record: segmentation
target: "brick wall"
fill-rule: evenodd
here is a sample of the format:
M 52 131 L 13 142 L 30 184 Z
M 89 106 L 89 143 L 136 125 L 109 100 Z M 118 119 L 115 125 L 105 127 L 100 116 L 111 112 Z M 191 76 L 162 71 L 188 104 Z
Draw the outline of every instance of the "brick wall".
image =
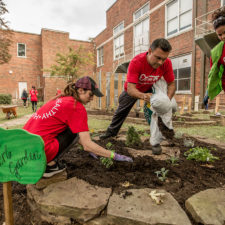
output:
M 60 52 L 60 53 L 64 54 L 68 52 L 68 47 L 71 47 L 77 50 L 81 44 L 85 51 L 94 53 L 94 44 L 91 42 L 77 40 L 73 40 L 69 39 L 69 33 L 45 29 L 42 28 L 41 35 L 21 32 L 13 32 L 12 40 L 12 44 L 10 48 L 10 53 L 12 57 L 9 63 L 0 66 L 0 93 L 7 93 L 12 94 L 13 99 L 20 99 L 18 86 L 19 82 L 27 82 L 27 89 L 30 90 L 32 85 L 36 86 L 36 88 L 40 88 L 44 94 L 44 100 L 46 101 L 55 96 L 56 88 L 64 89 L 66 82 L 64 79 L 56 77 L 51 77 L 43 70 L 50 68 L 52 64 L 55 64 L 56 54 Z M 89 64 L 81 67 L 79 75 L 88 75 L 92 76 L 94 72 L 95 65 Z M 22 43 L 26 45 L 26 57 L 17 57 L 17 43 Z
M 29 90 L 32 85 L 38 86 L 38 81 L 42 73 L 41 70 L 42 66 L 41 55 L 41 39 L 39 35 L 23 33 L 24 32 L 13 32 L 12 40 L 12 44 L 10 48 L 10 53 L 12 57 L 9 63 L 0 66 L 0 93 L 7 93 L 12 94 L 13 98 L 19 97 L 18 86 L 18 82 L 27 82 L 28 88 Z M 26 44 L 26 57 L 17 57 L 17 43 L 22 43 Z

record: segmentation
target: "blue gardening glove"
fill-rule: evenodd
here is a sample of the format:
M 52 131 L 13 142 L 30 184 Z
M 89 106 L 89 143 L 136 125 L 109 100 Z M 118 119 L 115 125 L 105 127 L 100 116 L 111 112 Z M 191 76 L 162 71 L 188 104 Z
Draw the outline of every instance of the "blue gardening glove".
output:
M 114 152 L 114 156 L 113 159 L 117 161 L 124 161 L 129 162 L 133 162 L 133 159 L 129 157 L 115 153 Z
M 94 153 L 90 152 L 89 151 L 89 155 L 96 159 L 98 159 L 98 158 Z

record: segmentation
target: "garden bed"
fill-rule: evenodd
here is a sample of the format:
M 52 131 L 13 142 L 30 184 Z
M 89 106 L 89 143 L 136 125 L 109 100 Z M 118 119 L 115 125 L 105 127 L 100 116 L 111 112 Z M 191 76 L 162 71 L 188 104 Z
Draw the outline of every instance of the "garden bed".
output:
M 180 154 L 178 163 L 172 163 L 171 159 L 165 160 L 157 160 L 153 157 L 149 156 L 139 157 L 141 156 L 135 157 L 133 163 L 121 162 L 114 162 L 110 168 L 106 168 L 100 161 L 93 158 L 86 152 L 82 150 L 77 146 L 72 149 L 63 156 L 62 160 L 67 166 L 68 179 L 75 176 L 84 180 L 91 184 L 103 187 L 112 187 L 114 191 L 119 193 L 125 189 L 129 192 L 129 188 L 158 188 L 163 189 L 172 194 L 185 211 L 184 202 L 194 194 L 207 189 L 221 187 L 225 185 L 225 158 L 224 149 L 216 148 L 216 150 L 212 150 L 213 155 L 219 157 L 219 159 L 211 163 L 199 162 L 185 159 L 184 152 L 191 148 L 184 147 L 183 143 L 183 139 L 174 139 L 165 146 L 172 151 L 175 149 L 179 149 Z M 30 210 L 26 202 L 26 189 L 24 185 L 13 183 L 13 200 L 15 225 L 30 225 L 32 220 Z M 113 138 L 103 141 L 97 141 L 100 145 L 105 147 L 109 141 L 113 144 L 112 148 L 118 153 L 126 155 L 132 156 L 125 145 L 125 141 Z M 166 181 L 162 181 L 157 177 L 155 172 L 160 170 L 163 168 L 169 170 Z M 193 138 L 196 147 L 206 147 L 210 150 L 216 146 L 203 143 Z M 151 147 L 147 139 L 138 147 L 134 147 L 134 149 L 141 149 L 151 151 Z M 0 224 L 2 224 L 4 220 L 3 211 L 3 203 L 0 206 Z M 0 186 L 0 202 L 3 202 L 2 190 L 2 186 Z M 74 221 L 70 224 L 76 224 Z M 42 223 L 43 225 L 48 223 Z

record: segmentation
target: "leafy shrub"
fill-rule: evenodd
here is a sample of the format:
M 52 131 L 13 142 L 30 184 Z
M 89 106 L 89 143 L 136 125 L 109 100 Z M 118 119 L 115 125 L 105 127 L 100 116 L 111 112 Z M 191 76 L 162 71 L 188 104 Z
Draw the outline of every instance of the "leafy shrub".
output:
M 219 157 L 217 157 L 213 156 L 211 152 L 208 148 L 204 147 L 194 147 L 196 148 L 192 148 L 185 152 L 184 154 L 188 160 L 194 160 L 204 162 L 214 162 L 214 161 L 219 159 Z
M 141 142 L 140 136 L 136 130 L 133 126 L 129 126 L 128 129 L 128 131 L 126 136 L 126 140 L 125 144 L 128 146 L 141 146 L 142 143 Z
M 0 94 L 0 104 L 11 104 L 12 98 L 11 94 Z

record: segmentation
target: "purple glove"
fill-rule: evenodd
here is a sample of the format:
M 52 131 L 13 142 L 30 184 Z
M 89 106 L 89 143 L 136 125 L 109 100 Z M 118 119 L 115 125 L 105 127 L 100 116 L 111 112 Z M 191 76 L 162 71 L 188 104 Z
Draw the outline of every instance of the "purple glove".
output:
M 117 161 L 124 161 L 129 162 L 133 162 L 133 159 L 129 157 L 115 153 L 114 154 L 114 158 L 113 159 Z
M 89 155 L 96 159 L 98 159 L 98 158 L 94 153 L 90 152 L 89 151 Z

